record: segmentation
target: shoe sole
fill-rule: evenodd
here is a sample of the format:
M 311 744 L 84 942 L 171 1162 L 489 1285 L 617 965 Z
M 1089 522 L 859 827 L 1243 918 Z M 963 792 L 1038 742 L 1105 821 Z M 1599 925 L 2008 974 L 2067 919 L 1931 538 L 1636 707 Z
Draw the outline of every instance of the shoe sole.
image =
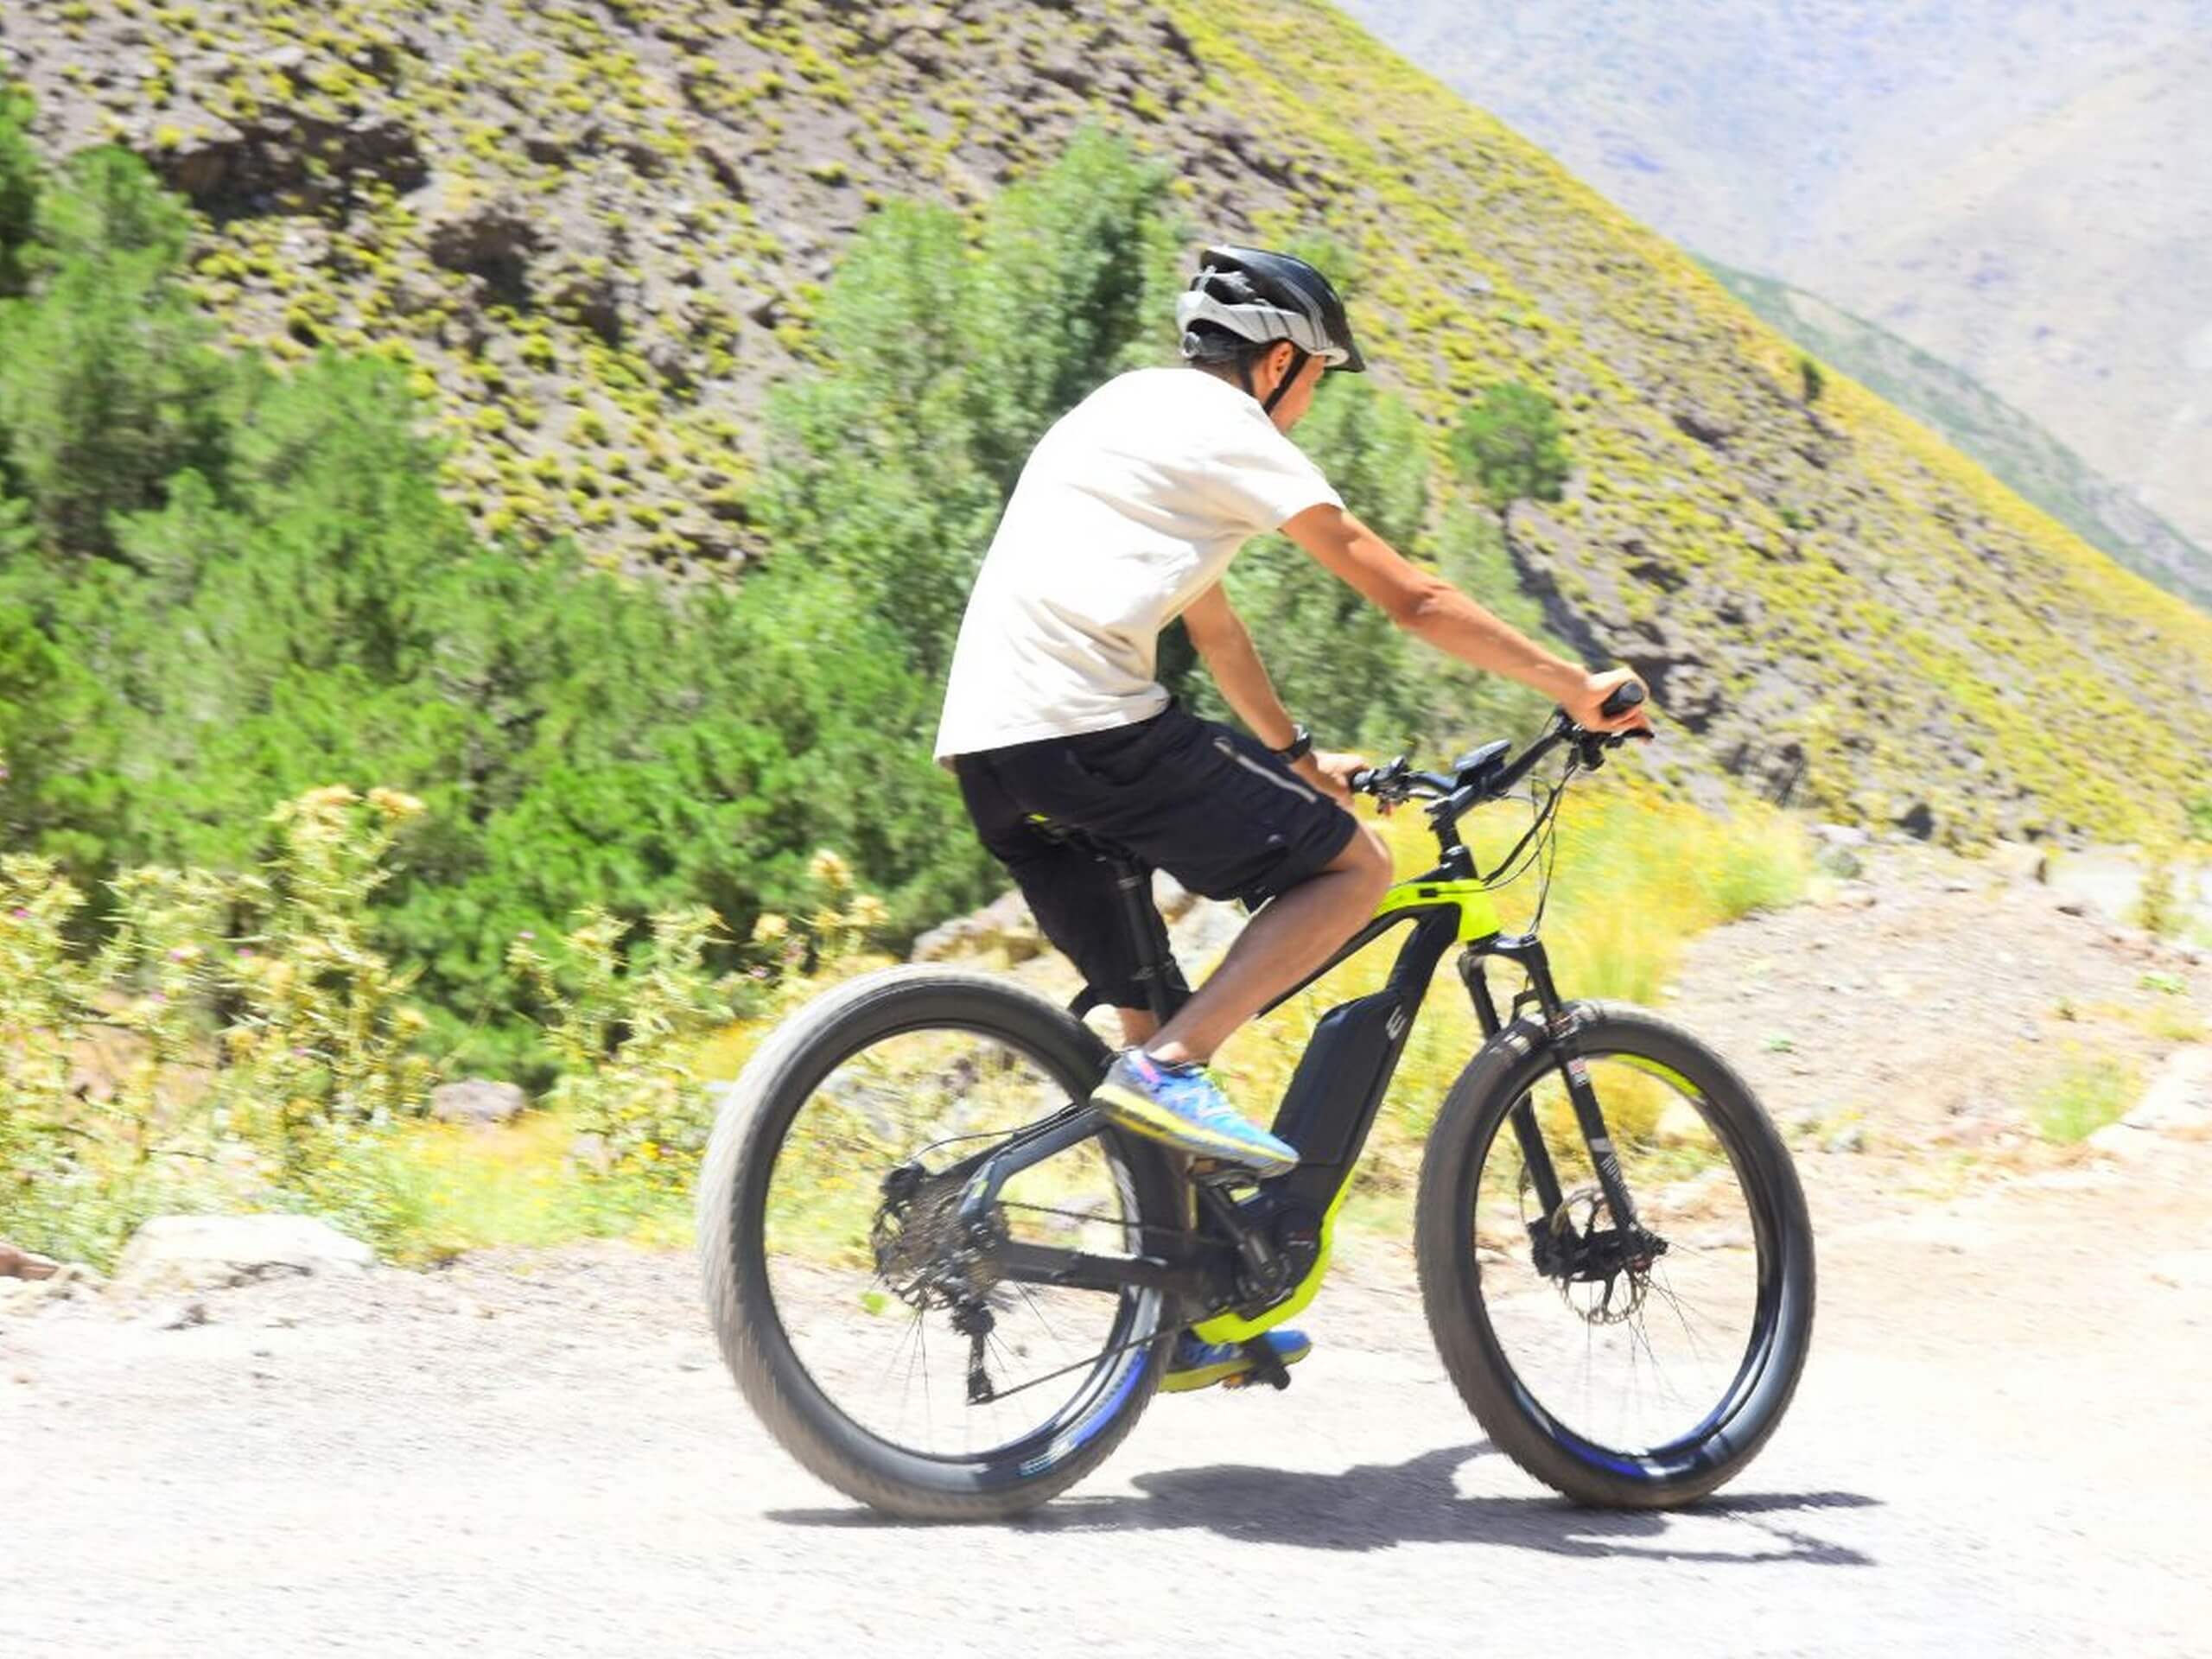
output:
M 1227 1135 L 1213 1135 L 1166 1111 L 1143 1094 L 1102 1084 L 1090 1100 L 1111 1122 L 1133 1133 L 1196 1156 L 1217 1158 L 1250 1170 L 1262 1179 L 1280 1175 L 1296 1168 L 1296 1162 L 1271 1158 Z
M 1170 1372 L 1164 1376 L 1160 1385 L 1160 1392 L 1173 1393 L 1197 1391 L 1230 1381 L 1254 1370 L 1251 1361 L 1242 1357 L 1198 1368 L 1186 1372 Z M 1289 1355 L 1278 1356 L 1279 1361 L 1286 1369 L 1300 1363 L 1313 1351 L 1312 1343 Z

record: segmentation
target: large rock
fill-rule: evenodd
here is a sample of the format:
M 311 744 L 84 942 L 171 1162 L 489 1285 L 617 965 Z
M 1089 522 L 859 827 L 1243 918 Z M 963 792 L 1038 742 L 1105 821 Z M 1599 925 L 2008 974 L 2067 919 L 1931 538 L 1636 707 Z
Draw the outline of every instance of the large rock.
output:
M 910 959 L 918 962 L 942 960 L 957 956 L 983 952 L 995 946 L 1005 949 L 1011 961 L 1023 961 L 1039 953 L 1044 947 L 1040 931 L 1019 891 L 1007 893 L 982 910 L 928 931 L 915 940 Z
M 2161 1139 L 2212 1140 L 2212 1046 L 2193 1045 L 2172 1053 L 2133 1108 L 2120 1120 L 2096 1131 L 2088 1138 L 2092 1147 L 2126 1159 L 2156 1152 Z
M 512 1083 L 471 1078 L 433 1089 L 428 1103 L 431 1117 L 448 1123 L 492 1125 L 506 1123 L 524 1110 L 528 1103 L 525 1093 Z
M 2212 1137 L 2212 1046 L 2196 1046 L 2181 1049 L 2171 1054 L 2134 1108 L 2121 1121 L 2136 1129 L 2189 1138 Z
M 375 1264 L 371 1248 L 311 1217 L 278 1213 L 242 1216 L 173 1216 L 153 1218 L 142 1226 L 124 1250 L 111 1285 L 127 1293 L 219 1288 L 285 1274 L 360 1274 Z

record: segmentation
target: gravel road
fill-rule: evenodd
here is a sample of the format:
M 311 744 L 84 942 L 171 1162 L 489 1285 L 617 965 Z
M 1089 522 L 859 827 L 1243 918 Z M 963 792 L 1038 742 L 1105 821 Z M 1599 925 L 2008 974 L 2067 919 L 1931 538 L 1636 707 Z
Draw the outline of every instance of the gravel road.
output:
M 1630 1516 L 1575 1511 L 1484 1447 L 1430 1351 L 1405 1259 L 1373 1246 L 1319 1299 L 1308 1322 L 1321 1344 L 1287 1393 L 1163 1397 L 1104 1472 L 1033 1520 L 1010 1528 L 914 1529 L 879 1522 L 803 1476 L 749 1418 L 710 1347 L 688 1259 L 616 1249 L 470 1260 L 439 1274 L 279 1282 L 127 1310 L 79 1300 L 0 1323 L 0 1655 L 1157 1653 L 1171 1642 L 1274 1641 L 1316 1652 L 1386 1654 L 1526 1643 L 1699 1656 L 1729 1653 L 2202 1653 L 2212 1633 L 2212 1465 L 2202 1433 L 2212 1383 L 2212 1147 L 2180 1144 L 2157 1170 L 2086 1164 L 1946 1204 L 1922 1203 L 1822 1230 L 1822 1315 L 1803 1392 L 1777 1439 L 1736 1487 L 1694 1513 Z M 1807 1159 L 1817 1221 L 1839 1208 L 1821 1174 L 1865 1160 Z

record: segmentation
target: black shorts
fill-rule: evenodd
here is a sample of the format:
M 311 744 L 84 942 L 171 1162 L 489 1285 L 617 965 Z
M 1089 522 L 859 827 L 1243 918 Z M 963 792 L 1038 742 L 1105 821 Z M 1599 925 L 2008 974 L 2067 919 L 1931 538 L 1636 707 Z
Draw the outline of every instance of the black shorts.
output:
M 1046 835 L 1039 823 L 1082 830 L 1128 851 L 1147 868 L 1166 870 L 1192 892 L 1255 907 L 1323 870 L 1348 846 L 1357 827 L 1352 817 L 1253 738 L 1173 706 L 1139 724 L 957 756 L 953 763 L 968 809 L 986 847 L 1009 871 L 1049 939 L 1072 960 L 1100 1001 L 1119 1007 L 1147 1007 L 1137 955 L 1110 868 L 1092 852 Z

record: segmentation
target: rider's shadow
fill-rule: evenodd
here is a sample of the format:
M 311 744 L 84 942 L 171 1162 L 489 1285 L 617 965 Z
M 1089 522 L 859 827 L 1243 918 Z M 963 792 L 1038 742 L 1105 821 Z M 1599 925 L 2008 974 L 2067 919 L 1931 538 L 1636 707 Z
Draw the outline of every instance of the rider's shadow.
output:
M 1204 1529 L 1235 1541 L 1331 1550 L 1366 1551 L 1406 1543 L 1480 1543 L 1584 1558 L 1637 1556 L 1656 1560 L 1751 1565 L 1785 1561 L 1828 1566 L 1871 1566 L 1874 1559 L 1857 1548 L 1817 1537 L 1786 1520 L 1801 1514 L 1871 1507 L 1880 1500 L 1848 1492 L 1724 1495 L 1675 1512 L 1587 1510 L 1552 1497 L 1463 1498 L 1455 1489 L 1453 1472 L 1471 1456 L 1488 1450 L 1487 1443 L 1436 1450 L 1397 1465 L 1361 1465 L 1333 1475 L 1234 1465 L 1141 1474 L 1132 1481 L 1142 1496 L 1066 1497 L 1010 1524 L 1023 1531 L 1060 1532 Z M 812 1525 L 898 1525 L 864 1510 L 775 1511 L 771 1519 Z M 1727 1522 L 1733 1537 L 1716 1537 L 1707 1522 Z

